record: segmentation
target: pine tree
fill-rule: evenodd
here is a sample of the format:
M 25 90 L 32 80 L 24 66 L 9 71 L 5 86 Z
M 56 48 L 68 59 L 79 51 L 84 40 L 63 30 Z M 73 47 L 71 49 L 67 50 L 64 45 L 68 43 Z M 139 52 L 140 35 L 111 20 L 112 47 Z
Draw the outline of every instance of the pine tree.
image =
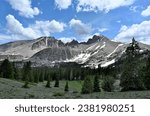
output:
M 67 80 L 64 91 L 67 92 L 69 91 L 69 87 L 68 82 Z
M 48 75 L 47 80 L 47 82 L 46 87 L 49 88 L 50 88 L 50 75 Z
M 136 58 L 137 57 L 135 57 L 132 55 L 128 55 L 128 58 L 127 56 L 126 60 L 123 65 L 124 65 L 123 71 L 121 76 L 120 83 L 121 88 L 122 86 L 122 91 L 135 90 L 143 90 L 145 88 L 144 85 L 143 80 L 141 76 L 142 75 L 139 75 L 140 70 L 141 70 L 137 62 L 138 62 Z
M 99 77 L 96 75 L 94 78 L 94 87 L 93 91 L 96 92 L 100 92 L 101 90 L 100 91 L 99 81 Z
M 135 40 L 133 37 L 132 42 L 133 43 L 129 43 L 131 44 L 127 47 L 126 52 L 128 54 L 134 56 L 138 54 L 140 49 L 141 49 L 139 46 L 138 42 L 136 41 Z
M 31 67 L 31 62 L 29 62 L 31 61 L 27 62 L 24 64 L 23 71 L 23 80 L 25 81 L 25 85 L 22 87 L 27 88 L 29 88 L 28 84 L 29 84 L 30 77 L 32 76 L 31 73 L 32 75 L 31 70 L 32 70 Z
M 80 79 L 83 80 L 85 79 L 85 71 L 86 70 L 82 69 L 81 70 L 80 77 L 81 75 Z
M 19 70 L 15 65 L 13 62 L 14 75 L 14 79 L 18 80 L 19 78 L 20 80 L 20 74 Z
M 70 73 L 70 75 L 69 80 L 73 80 L 74 76 L 73 78 L 73 70 L 71 68 Z
M 113 88 L 114 81 L 113 77 L 109 76 L 108 76 L 104 77 L 104 79 L 102 85 L 103 90 L 108 92 L 112 92 L 114 87 Z
M 34 81 L 35 83 L 39 83 L 39 71 L 36 69 L 34 72 Z
M 1 72 L 3 78 L 7 78 L 12 79 L 14 78 L 14 72 L 12 64 L 10 63 L 8 59 L 6 59 L 2 62 L 1 66 L 0 70 L 1 69 L 0 73 Z
M 83 84 L 81 93 L 84 94 L 88 94 L 93 92 L 93 88 L 92 77 L 90 76 L 86 76 L 84 80 L 84 83 Z
M 42 69 L 40 73 L 39 81 L 42 82 L 44 81 L 44 77 L 45 75 Z
M 142 75 L 144 78 L 144 84 L 147 90 L 150 90 L 150 54 L 146 63 L 146 67 L 145 67 L 143 72 L 145 73 Z
M 0 73 L 0 78 L 4 77 L 3 76 L 3 73 L 1 71 Z
M 59 87 L 59 80 L 58 76 L 55 80 L 55 84 L 54 87 Z

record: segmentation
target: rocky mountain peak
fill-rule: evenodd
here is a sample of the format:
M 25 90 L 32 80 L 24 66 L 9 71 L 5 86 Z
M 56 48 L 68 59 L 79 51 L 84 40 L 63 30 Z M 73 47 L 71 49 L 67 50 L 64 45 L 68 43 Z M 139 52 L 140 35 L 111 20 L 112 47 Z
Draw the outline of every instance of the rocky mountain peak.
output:
M 32 45 L 32 50 L 37 49 L 43 47 L 47 48 L 48 47 L 53 47 L 64 46 L 64 43 L 60 40 L 58 40 L 53 37 L 48 37 L 44 36 L 46 37 L 41 37 L 35 40 L 35 41 Z
M 67 42 L 66 45 L 69 46 L 74 46 L 79 44 L 79 42 L 78 41 L 73 39 L 71 42 Z
M 101 35 L 95 35 L 87 41 L 87 44 L 90 44 L 101 41 L 108 40 L 105 36 Z

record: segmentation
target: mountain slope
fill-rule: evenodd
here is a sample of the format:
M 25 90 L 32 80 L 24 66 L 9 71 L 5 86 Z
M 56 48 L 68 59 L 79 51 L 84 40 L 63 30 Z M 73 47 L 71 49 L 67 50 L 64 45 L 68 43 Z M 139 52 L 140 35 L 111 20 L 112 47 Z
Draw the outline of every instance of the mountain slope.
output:
M 19 59 L 23 60 L 30 60 L 36 64 L 35 66 L 39 66 L 43 65 L 48 66 L 54 66 L 56 62 L 57 63 L 68 62 L 75 62 L 79 64 L 83 64 L 85 68 L 86 67 L 97 68 L 99 64 L 103 67 L 105 67 L 115 62 L 118 58 L 122 56 L 129 44 L 125 44 L 120 42 L 116 42 L 112 41 L 104 36 L 100 35 L 100 36 L 95 35 L 86 42 L 82 42 L 80 44 L 78 41 L 74 40 L 65 44 L 60 40 L 58 40 L 53 37 L 42 37 L 34 40 L 30 40 L 13 42 L 2 45 L 0 45 L 0 58 L 1 60 L 8 57 L 13 60 L 16 58 L 11 58 L 15 56 L 16 56 L 18 61 Z M 150 46 L 145 44 L 139 43 L 141 49 L 146 50 L 146 49 L 150 50 Z
M 29 40 L 23 41 L 25 40 L 20 41 L 12 42 L 6 44 L 0 45 L 0 59 L 4 58 L 2 57 L 6 55 L 8 56 L 8 55 L 10 56 L 15 55 L 22 56 L 22 60 L 27 59 L 28 59 L 36 53 L 50 46 L 58 46 L 64 43 L 60 42 L 57 40 L 51 37 L 42 37 L 34 40 Z

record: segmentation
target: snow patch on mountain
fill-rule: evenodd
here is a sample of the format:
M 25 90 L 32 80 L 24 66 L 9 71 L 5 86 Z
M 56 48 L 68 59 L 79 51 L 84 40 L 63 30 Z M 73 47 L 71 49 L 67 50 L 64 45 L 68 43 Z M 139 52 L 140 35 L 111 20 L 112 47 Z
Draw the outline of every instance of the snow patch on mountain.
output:
M 91 50 L 97 45 L 97 43 L 87 48 L 86 51 Z
M 119 44 L 114 50 L 113 52 L 106 56 L 108 58 L 109 57 L 116 52 L 119 47 L 125 45 L 123 44 Z
M 107 62 L 103 64 L 101 64 L 101 67 L 106 67 L 114 63 L 115 63 L 115 59 L 112 60 Z
M 105 43 L 104 41 L 103 46 L 100 47 L 100 49 L 103 49 L 106 45 L 106 41 Z
M 77 62 L 81 64 L 86 62 L 89 58 L 91 55 L 90 53 L 82 53 L 78 55 L 71 59 L 67 60 L 67 62 Z M 66 61 L 65 60 L 65 62 L 66 62 Z

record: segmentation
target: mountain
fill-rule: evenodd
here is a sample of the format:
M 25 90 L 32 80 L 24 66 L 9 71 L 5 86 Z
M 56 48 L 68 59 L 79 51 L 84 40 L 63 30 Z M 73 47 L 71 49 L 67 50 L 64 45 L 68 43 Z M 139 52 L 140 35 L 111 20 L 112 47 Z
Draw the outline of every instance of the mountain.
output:
M 117 59 L 121 57 L 122 55 L 126 50 L 126 48 L 130 45 L 124 43 L 112 41 L 106 37 L 102 35 L 99 36 L 95 35 L 94 36 L 87 41 L 88 42 L 83 42 L 79 43 L 78 41 L 74 40 L 70 42 L 66 43 L 64 43 L 60 40 L 58 40 L 53 37 L 41 37 L 37 39 L 33 40 L 28 40 L 12 42 L 6 44 L 0 45 L 0 60 L 7 58 L 14 61 L 20 61 L 25 60 L 23 61 L 29 60 L 33 62 L 34 66 L 53 66 L 57 64 L 62 63 L 74 62 L 78 64 L 82 64 L 85 67 L 97 68 L 100 64 L 102 66 L 100 67 L 105 67 L 109 65 L 114 63 Z M 139 44 L 142 50 L 150 50 L 150 46 L 140 43 Z

